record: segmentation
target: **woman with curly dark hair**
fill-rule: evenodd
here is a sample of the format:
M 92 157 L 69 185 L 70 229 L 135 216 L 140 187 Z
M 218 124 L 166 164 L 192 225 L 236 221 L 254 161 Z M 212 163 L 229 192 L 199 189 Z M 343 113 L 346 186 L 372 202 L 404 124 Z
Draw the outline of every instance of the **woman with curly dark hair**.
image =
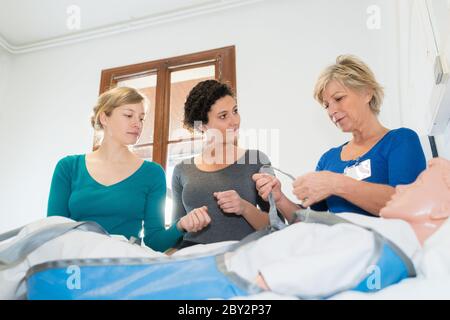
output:
M 213 80 L 207 80 L 199 83 L 192 89 L 188 96 L 185 105 L 184 126 L 193 131 L 197 130 L 203 133 L 206 139 L 201 154 L 178 164 L 173 171 L 172 186 L 174 205 L 173 218 L 179 219 L 189 213 L 195 213 L 194 217 L 199 217 L 192 222 L 204 226 L 203 220 L 208 216 L 212 221 L 202 230 L 184 233 L 183 242 L 177 247 L 181 248 L 196 244 L 203 244 L 231 240 L 240 240 L 247 235 L 268 225 L 269 220 L 268 216 L 269 204 L 258 195 L 255 184 L 252 180 L 252 175 L 258 172 L 261 166 L 269 163 L 268 157 L 263 153 L 257 150 L 245 150 L 238 147 L 238 133 L 240 125 L 240 117 L 234 94 L 228 85 Z

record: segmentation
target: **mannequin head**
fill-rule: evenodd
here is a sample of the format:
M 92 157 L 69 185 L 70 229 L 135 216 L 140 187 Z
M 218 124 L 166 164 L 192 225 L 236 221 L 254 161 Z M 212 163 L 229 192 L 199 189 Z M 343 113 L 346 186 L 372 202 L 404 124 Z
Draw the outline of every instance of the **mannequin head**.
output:
M 411 224 L 419 239 L 422 243 L 438 229 L 447 219 L 450 215 L 450 161 L 442 158 L 435 158 L 429 162 L 428 168 L 422 172 L 414 183 L 396 187 L 396 191 L 392 198 L 380 212 L 380 216 L 384 218 L 401 219 Z

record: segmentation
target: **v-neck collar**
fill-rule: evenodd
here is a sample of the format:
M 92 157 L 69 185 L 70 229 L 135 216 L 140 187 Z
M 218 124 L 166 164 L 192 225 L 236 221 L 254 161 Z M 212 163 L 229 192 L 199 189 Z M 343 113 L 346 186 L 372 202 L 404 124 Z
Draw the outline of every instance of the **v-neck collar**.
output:
M 366 152 L 360 156 L 355 159 L 345 160 L 342 159 L 342 155 L 343 147 L 349 143 L 349 141 L 345 143 L 342 145 L 341 146 L 339 150 L 339 160 L 344 163 L 352 162 L 357 161 L 367 156 L 368 155 L 394 130 L 389 130 Z
M 87 167 L 86 160 L 86 156 L 85 153 L 82 157 L 82 161 L 84 170 L 89 179 L 96 183 L 98 185 L 104 188 L 110 188 L 116 186 L 125 182 L 130 179 L 134 176 L 144 167 L 145 161 L 130 175 L 123 179 L 117 182 L 110 185 L 106 185 L 99 182 L 95 179 L 93 177 L 90 173 Z

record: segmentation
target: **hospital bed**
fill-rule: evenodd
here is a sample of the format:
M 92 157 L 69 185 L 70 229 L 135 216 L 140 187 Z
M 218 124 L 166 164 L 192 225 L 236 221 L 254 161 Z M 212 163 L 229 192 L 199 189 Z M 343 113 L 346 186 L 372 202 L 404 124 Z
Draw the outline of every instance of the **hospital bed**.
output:
M 448 220 L 435 235 L 428 239 L 423 248 L 421 262 L 418 269 L 418 276 L 414 278 L 409 278 L 375 293 L 364 293 L 352 291 L 342 292 L 328 299 L 450 299 L 450 224 Z M 68 254 L 72 246 L 70 244 L 80 240 L 76 233 L 68 233 L 60 237 L 64 237 L 59 245 L 46 244 L 45 250 L 53 256 L 56 250 L 61 257 L 80 256 L 85 261 L 91 258 L 95 259 L 99 257 L 101 251 L 104 258 L 104 252 L 111 252 L 111 258 L 116 257 L 115 251 L 119 251 L 122 244 L 126 247 L 127 258 L 137 259 L 142 258 L 158 259 L 165 256 L 161 253 L 157 253 L 148 248 L 135 245 L 131 246 L 126 239 L 116 236 L 114 242 L 94 232 L 89 232 L 90 236 L 84 240 L 87 244 L 79 247 L 78 252 Z M 197 245 L 179 251 L 174 254 L 174 258 L 179 258 L 205 255 L 232 247 L 236 242 L 231 241 L 204 245 Z M 35 270 L 30 271 L 30 266 L 42 265 L 42 261 L 48 260 L 45 256 L 37 257 L 30 254 L 21 270 L 15 273 L 16 278 L 12 280 L 12 284 L 17 286 L 25 274 L 32 275 Z M 299 299 L 294 296 L 279 295 L 272 292 L 258 292 L 260 293 L 234 297 L 231 299 Z M 3 296 L 1 291 L 8 287 L 8 283 L 2 282 L 1 267 L 0 270 L 0 298 L 12 298 L 12 296 Z M 0 242 L 0 252 L 9 243 Z M 51 217 L 55 219 L 67 219 L 62 217 Z M 18 294 L 17 298 L 26 298 Z M 29 233 L 33 232 L 32 228 Z
M 26 285 L 31 288 L 30 281 L 32 276 L 42 270 L 43 265 L 52 268 L 60 262 L 45 257 L 45 252 L 51 257 L 56 255 L 62 259 L 67 258 L 79 257 L 81 262 L 97 261 L 100 256 L 103 260 L 111 257 L 111 262 L 116 265 L 129 258 L 139 262 L 139 258 L 150 259 L 153 263 L 159 259 L 167 260 L 164 254 L 155 252 L 148 248 L 135 245 L 130 246 L 126 239 L 114 238 L 115 242 L 104 236 L 104 231 L 97 225 L 83 222 L 79 223 L 63 221 L 57 222 L 53 227 L 47 228 L 50 232 L 41 233 L 39 237 L 22 241 L 39 230 L 39 223 L 29 226 L 25 233 L 18 229 L 0 237 L 0 298 L 26 298 Z M 450 221 L 447 221 L 433 236 L 428 239 L 423 247 L 421 260 L 417 269 L 418 276 L 414 278 L 409 278 L 374 293 L 364 293 L 351 291 L 342 292 L 327 298 L 332 299 L 414 299 L 425 298 L 448 299 L 450 295 Z M 207 245 L 198 245 L 181 250 L 172 255 L 176 259 L 205 256 L 231 249 L 236 246 L 237 242 L 224 242 Z M 232 299 L 297 299 L 293 296 L 278 295 L 272 292 L 263 292 L 256 290 L 254 294 L 234 295 Z M 276 231 L 283 228 L 283 222 L 279 219 L 272 198 L 268 197 L 271 205 L 269 231 Z M 76 228 L 83 228 L 89 232 L 89 237 L 85 238 L 86 244 L 77 247 L 78 252 L 70 252 L 72 244 L 80 241 L 76 233 L 67 232 Z M 116 253 L 122 245 L 125 255 L 118 259 Z M 46 219 L 61 220 L 71 220 L 63 217 L 54 217 Z M 15 237 L 20 246 L 8 246 L 11 242 L 15 241 Z M 61 239 L 56 246 L 50 239 Z M 41 249 L 41 255 L 33 256 L 37 249 Z M 122 285 L 127 285 L 128 278 L 124 278 Z M 76 281 L 67 285 L 77 286 Z M 63 227 L 69 224 L 70 228 Z

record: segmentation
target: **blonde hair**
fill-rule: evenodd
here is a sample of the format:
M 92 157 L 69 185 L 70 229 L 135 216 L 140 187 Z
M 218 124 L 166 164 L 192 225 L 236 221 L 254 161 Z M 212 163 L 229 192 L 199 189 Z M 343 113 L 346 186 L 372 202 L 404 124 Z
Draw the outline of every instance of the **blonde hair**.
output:
M 373 96 L 369 103 L 370 108 L 373 113 L 377 115 L 379 114 L 384 95 L 383 87 L 377 82 L 373 73 L 367 65 L 357 57 L 350 55 L 341 55 L 336 58 L 336 63 L 327 67 L 320 75 L 316 83 L 314 90 L 314 98 L 321 104 L 323 104 L 323 92 L 328 84 L 334 79 L 346 87 L 359 90 L 360 89 L 367 88 L 373 91 Z
M 95 130 L 99 130 L 104 129 L 100 121 L 100 116 L 104 111 L 107 116 L 110 116 L 114 109 L 123 105 L 128 104 L 134 104 L 142 102 L 144 103 L 144 109 L 146 106 L 146 98 L 135 89 L 128 87 L 117 87 L 107 91 L 103 93 L 99 96 L 96 104 L 93 109 L 93 114 L 91 117 L 91 124 Z

